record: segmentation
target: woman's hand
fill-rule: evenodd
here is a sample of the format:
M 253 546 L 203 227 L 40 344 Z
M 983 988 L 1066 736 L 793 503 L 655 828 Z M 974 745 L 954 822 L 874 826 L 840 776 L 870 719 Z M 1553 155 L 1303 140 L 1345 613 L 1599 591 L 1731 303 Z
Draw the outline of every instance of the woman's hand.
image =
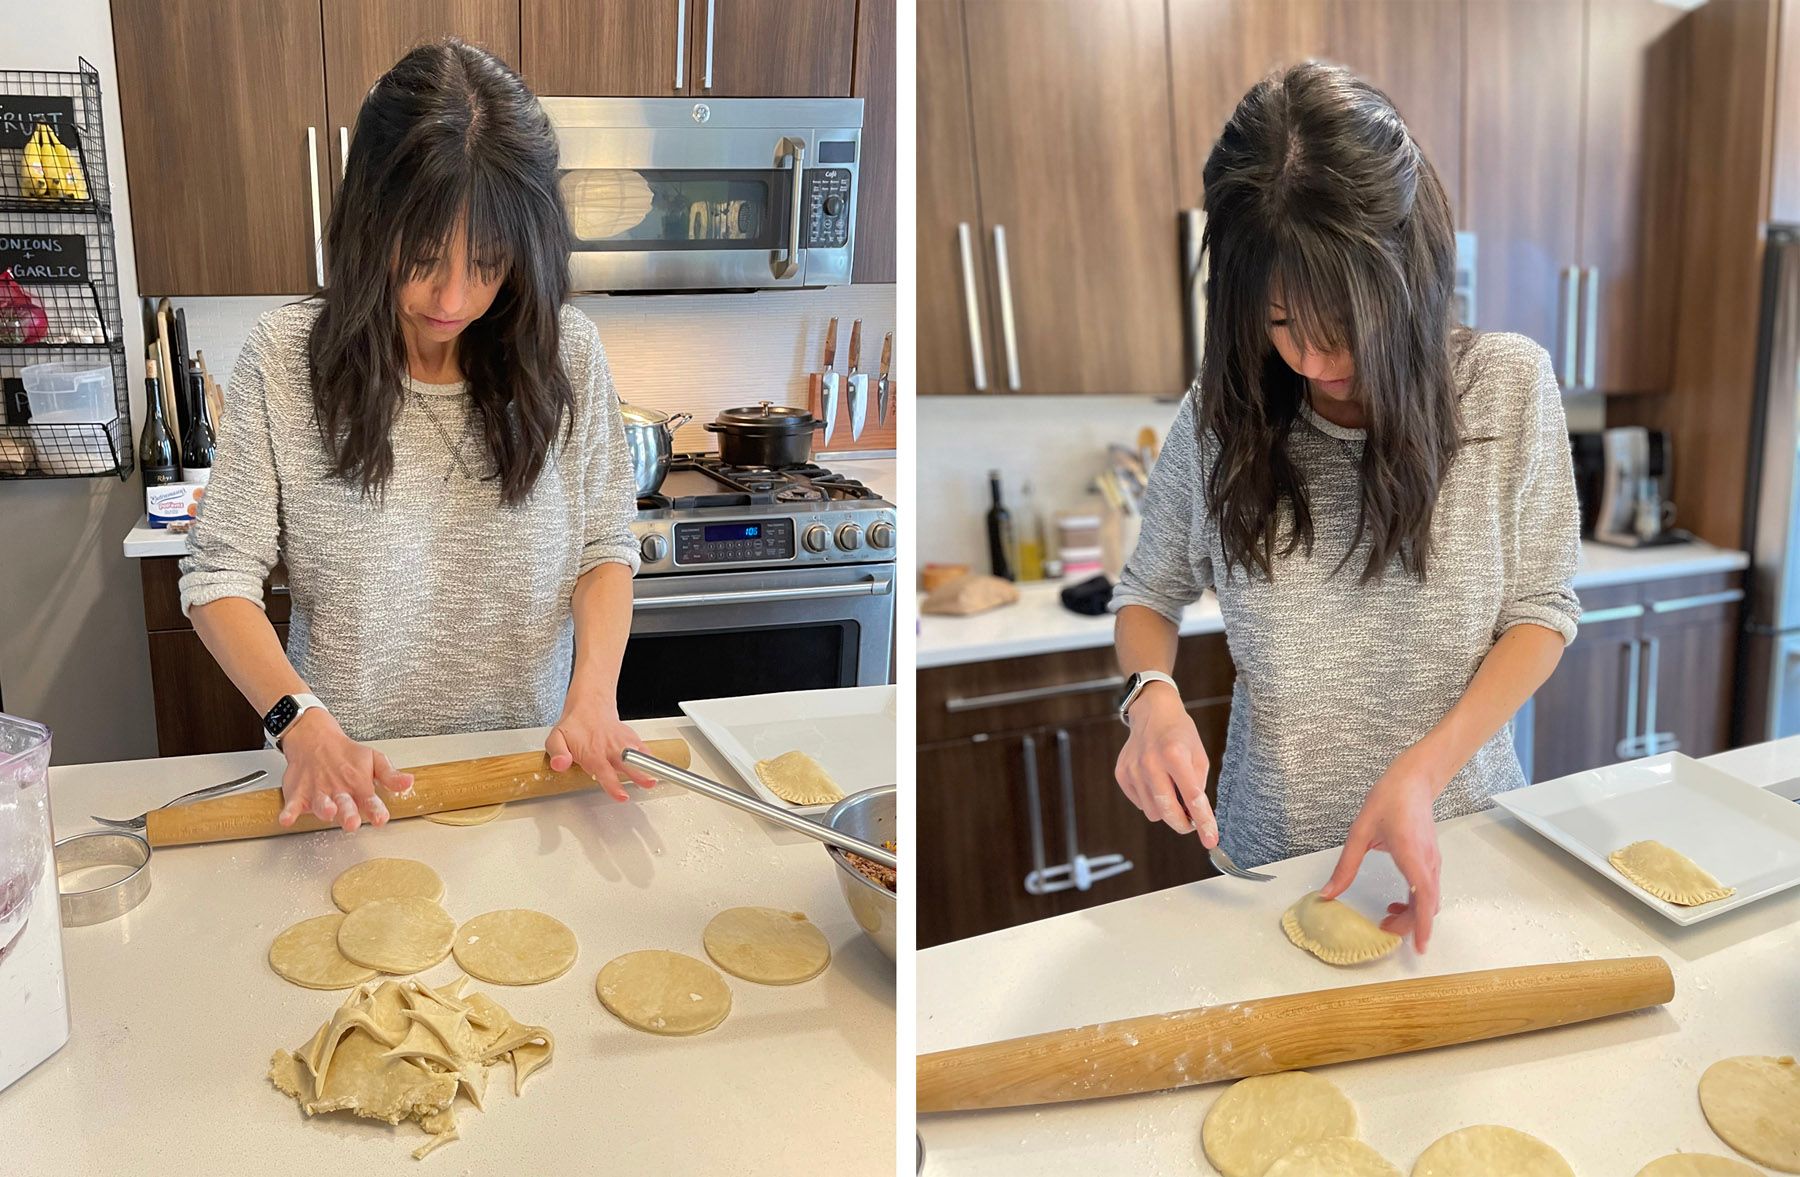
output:
M 621 773 L 643 788 L 654 787 L 655 779 L 624 762 L 622 757 L 626 749 L 646 750 L 644 744 L 631 727 L 619 719 L 615 704 L 579 703 L 572 700 L 566 705 L 562 716 L 547 738 L 545 745 L 553 771 L 561 772 L 576 764 L 595 778 L 615 800 L 624 801 L 629 797 L 617 779 Z
M 1336 899 L 1352 884 L 1368 851 L 1386 850 L 1410 886 L 1409 901 L 1391 904 L 1382 928 L 1403 936 L 1412 933 L 1418 952 L 1426 951 L 1434 917 L 1439 912 L 1441 863 L 1432 807 L 1442 785 L 1413 748 L 1399 756 L 1370 791 L 1359 814 L 1351 826 L 1344 849 L 1330 880 L 1321 892 L 1323 898 Z
M 1150 821 L 1165 821 L 1172 829 L 1184 834 L 1198 832 L 1203 845 L 1210 849 L 1218 844 L 1218 826 L 1204 792 L 1210 761 L 1194 722 L 1181 703 L 1178 693 L 1165 683 L 1154 682 L 1141 693 L 1131 706 L 1131 734 L 1117 761 L 1115 776 L 1122 790 Z
M 393 794 L 402 794 L 412 789 L 412 775 L 396 771 L 384 754 L 350 740 L 327 710 L 317 709 L 304 712 L 282 737 L 281 748 L 288 762 L 281 786 L 286 801 L 277 819 L 282 826 L 292 826 L 301 814 L 309 812 L 323 821 L 339 823 L 345 831 L 354 831 L 365 821 L 379 828 L 387 823 L 389 813 L 374 788 L 377 783 Z

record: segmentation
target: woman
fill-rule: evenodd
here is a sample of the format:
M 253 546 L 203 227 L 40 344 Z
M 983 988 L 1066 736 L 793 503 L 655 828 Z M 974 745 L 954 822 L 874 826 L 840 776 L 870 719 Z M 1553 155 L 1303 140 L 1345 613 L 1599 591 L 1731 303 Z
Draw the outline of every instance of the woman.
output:
M 233 370 L 216 466 L 182 565 L 181 603 L 211 653 L 260 715 L 285 755 L 283 825 L 307 812 L 351 830 L 388 819 L 376 786 L 402 794 L 412 781 L 363 740 L 554 724 L 545 746 L 558 772 L 577 762 L 622 801 L 617 772 L 651 783 L 619 762 L 624 749 L 642 745 L 616 713 L 616 682 L 632 609 L 634 483 L 610 372 L 592 321 L 568 305 L 568 239 L 553 132 L 533 95 L 508 67 L 484 50 L 448 39 L 412 50 L 375 84 L 363 104 L 327 236 L 330 282 L 316 297 L 262 316 Z M 262 583 L 278 559 L 286 563 L 293 608 L 286 654 L 262 608 Z
M 1118 589 L 1117 652 L 1131 683 L 1124 716 L 1132 732 L 1116 766 L 1119 785 L 1146 816 L 1225 849 L 1247 867 L 1344 843 L 1325 896 L 1341 895 L 1372 848 L 1388 852 L 1410 885 L 1409 901 L 1391 905 L 1384 925 L 1426 947 L 1440 898 L 1436 821 L 1485 808 L 1491 795 L 1525 783 L 1511 743 L 1510 718 L 1552 672 L 1580 613 L 1570 583 L 1579 555 L 1579 524 L 1563 408 L 1549 356 L 1525 337 L 1459 330 L 1452 314 L 1454 247 L 1450 208 L 1438 178 L 1385 96 L 1343 70 L 1309 62 L 1256 85 L 1239 104 L 1204 167 L 1208 316 L 1203 364 L 1149 483 L 1140 540 Z M 1203 792 L 1211 758 L 1172 683 L 1163 678 L 1174 668 L 1180 612 L 1209 588 L 1216 593 L 1237 675 L 1214 815 Z

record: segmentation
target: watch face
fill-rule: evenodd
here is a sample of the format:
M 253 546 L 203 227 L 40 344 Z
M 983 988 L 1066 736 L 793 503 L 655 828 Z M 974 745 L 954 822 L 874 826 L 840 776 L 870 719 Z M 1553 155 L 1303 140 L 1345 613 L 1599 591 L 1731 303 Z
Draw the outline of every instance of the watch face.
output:
M 278 737 L 297 716 L 299 708 L 295 700 L 290 696 L 284 696 L 271 710 L 265 720 L 265 728 L 272 737 Z

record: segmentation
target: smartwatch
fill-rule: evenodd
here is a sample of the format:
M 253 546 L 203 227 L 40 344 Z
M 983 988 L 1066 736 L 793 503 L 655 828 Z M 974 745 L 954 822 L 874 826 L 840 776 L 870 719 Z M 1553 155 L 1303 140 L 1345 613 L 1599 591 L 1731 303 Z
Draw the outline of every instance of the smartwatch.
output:
M 315 695 L 302 693 L 283 696 L 263 718 L 263 726 L 270 745 L 279 748 L 281 738 L 307 710 L 324 708 L 321 702 Z
M 1163 682 L 1179 689 L 1178 685 L 1170 675 L 1159 671 L 1145 671 L 1132 674 L 1126 682 L 1123 696 L 1118 711 L 1122 723 L 1130 727 L 1129 709 L 1146 686 L 1153 682 Z

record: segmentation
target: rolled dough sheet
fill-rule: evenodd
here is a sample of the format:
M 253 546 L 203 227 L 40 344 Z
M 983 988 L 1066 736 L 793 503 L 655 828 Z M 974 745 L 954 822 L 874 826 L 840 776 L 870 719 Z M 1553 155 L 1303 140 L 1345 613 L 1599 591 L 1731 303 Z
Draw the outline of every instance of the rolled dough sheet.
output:
M 417 897 L 378 899 L 361 905 L 346 915 L 337 936 L 338 950 L 351 961 L 392 974 L 408 974 L 422 971 L 442 961 L 450 952 L 455 931 L 454 921 L 436 903 Z
M 1324 899 L 1316 892 L 1302 897 L 1282 915 L 1282 928 L 1292 943 L 1329 964 L 1344 966 L 1375 960 L 1393 951 L 1402 942 L 1400 936 L 1383 930 L 1359 911 L 1338 901 Z
M 1264 1177 L 1402 1177 L 1400 1171 L 1367 1145 L 1350 1137 L 1336 1137 L 1303 1144 L 1278 1159 L 1265 1172 Z
M 452 949 L 459 965 L 473 977 L 496 984 L 525 985 L 541 983 L 562 975 L 573 965 L 579 952 L 576 936 L 565 924 L 543 913 L 525 909 L 506 909 L 478 915 L 458 928 Z
M 822 933 L 803 914 L 764 907 L 737 907 L 720 912 L 707 925 L 702 936 L 705 949 L 712 961 L 729 974 L 760 984 L 789 985 L 809 980 L 823 972 L 831 960 L 830 945 Z
M 1706 1154 L 1674 1154 L 1653 1161 L 1638 1172 L 1637 1177 L 1761 1177 L 1760 1171 L 1739 1161 Z
M 1414 1165 L 1411 1177 L 1496 1177 L 1499 1173 L 1511 1177 L 1575 1177 L 1573 1171 L 1560 1155 L 1542 1141 L 1521 1131 L 1497 1125 L 1479 1125 L 1458 1130 L 1440 1138 L 1427 1148 Z
M 435 903 L 442 899 L 445 889 L 441 878 L 426 864 L 412 860 L 392 858 L 376 858 L 355 865 L 342 872 L 333 882 L 331 890 L 333 902 L 345 913 L 374 900 L 404 897 L 417 897 Z
M 504 802 L 490 805 L 479 806 L 466 809 L 445 811 L 423 815 L 429 820 L 438 824 L 453 826 L 470 826 L 484 824 L 495 819 L 505 807 Z
M 1701 1108 L 1710 1126 L 1727 1145 L 1754 1162 L 1787 1173 L 1800 1173 L 1800 1066 L 1793 1057 L 1741 1056 L 1715 1062 L 1703 1074 L 1697 1086 Z
M 803 751 L 794 750 L 777 757 L 755 762 L 754 768 L 760 780 L 775 795 L 791 803 L 805 805 L 835 802 L 843 798 L 843 792 L 816 761 Z
M 1627 879 L 1651 895 L 1677 905 L 1694 906 L 1719 900 L 1735 894 L 1735 889 L 1724 886 L 1714 877 L 1686 856 L 1664 844 L 1653 840 L 1644 840 L 1627 845 L 1609 854 L 1608 861 Z
M 1354 1137 L 1357 1130 L 1356 1111 L 1348 1099 L 1330 1081 L 1302 1070 L 1246 1078 L 1232 1085 L 1211 1105 L 1202 1125 L 1202 1144 L 1207 1157 L 1224 1177 L 1262 1177 L 1276 1161 L 1302 1144 L 1338 1137 Z
M 654 1033 L 668 1035 L 691 1035 L 710 1030 L 724 1020 L 731 1008 L 731 992 L 716 969 L 688 955 L 662 950 L 646 950 L 629 953 L 609 962 L 599 972 L 596 983 L 597 995 L 606 1008 L 629 1025 Z
M 324 990 L 347 989 L 379 976 L 378 971 L 355 963 L 344 957 L 337 947 L 337 933 L 346 916 L 339 911 L 301 921 L 280 933 L 272 943 L 268 957 L 271 968 L 284 979 L 309 989 Z

